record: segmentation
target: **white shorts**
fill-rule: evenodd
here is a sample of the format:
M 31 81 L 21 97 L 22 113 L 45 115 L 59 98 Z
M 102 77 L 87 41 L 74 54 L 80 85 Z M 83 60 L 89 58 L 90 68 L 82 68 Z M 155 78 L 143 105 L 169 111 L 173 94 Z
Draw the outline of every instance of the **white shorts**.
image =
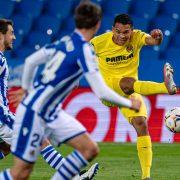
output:
M 70 115 L 65 112 L 65 111 L 61 109 L 58 113 L 57 115 L 57 119 L 51 122 L 46 124 L 45 137 L 46 137 L 50 140 L 53 145 L 58 146 L 63 143 L 64 143 L 78 135 L 85 133 L 86 131 L 85 127 L 76 119 Z
M 8 144 L 10 145 L 12 141 L 12 129 L 11 129 L 5 124 L 1 124 L 0 127 L 0 138 Z
M 34 111 L 27 107 L 21 104 L 18 107 L 16 115 L 16 120 L 14 124 L 13 134 L 13 138 L 11 146 L 11 150 L 13 154 L 21 159 L 28 162 L 33 163 L 35 162 L 40 152 L 40 147 L 43 139 L 47 137 L 48 138 L 54 143 L 52 144 L 58 145 L 86 132 L 86 129 L 75 119 L 69 115 L 63 110 L 60 110 L 57 115 L 57 117 L 54 121 L 47 123 Z

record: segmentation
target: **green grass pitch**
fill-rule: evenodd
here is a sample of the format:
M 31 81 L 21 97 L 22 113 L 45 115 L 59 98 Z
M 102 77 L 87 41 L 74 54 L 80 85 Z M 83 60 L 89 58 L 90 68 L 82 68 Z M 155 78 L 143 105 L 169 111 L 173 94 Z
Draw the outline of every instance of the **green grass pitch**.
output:
M 94 162 L 99 162 L 100 168 L 95 178 L 97 180 L 140 180 L 141 173 L 140 172 L 140 167 L 139 162 L 137 157 L 136 144 L 127 143 L 123 144 L 119 143 L 99 143 L 101 151 L 99 155 Z M 180 144 L 153 144 L 153 164 L 151 173 L 153 180 L 180 180 Z M 49 180 L 55 171 L 48 166 L 40 157 L 35 167 L 30 179 L 33 180 Z M 12 162 L 12 157 L 10 154 L 8 157 L 0 162 L 0 170 L 11 166 Z M 65 155 L 72 150 L 64 145 L 61 149 L 62 154 Z

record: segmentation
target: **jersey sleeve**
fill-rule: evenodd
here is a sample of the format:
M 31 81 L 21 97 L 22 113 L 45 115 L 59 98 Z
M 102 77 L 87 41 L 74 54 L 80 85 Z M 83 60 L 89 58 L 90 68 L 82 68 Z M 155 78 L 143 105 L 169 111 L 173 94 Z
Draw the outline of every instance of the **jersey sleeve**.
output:
M 1 75 L 6 67 L 5 62 L 4 56 L 3 58 L 0 54 L 0 75 Z
M 49 46 L 46 46 L 37 51 L 28 57 L 26 58 L 24 68 L 22 79 L 22 85 L 23 89 L 29 89 L 31 90 L 33 86 L 33 79 L 37 70 L 37 67 L 42 64 L 44 64 L 53 56 L 56 51 L 55 49 Z
M 136 42 L 138 42 L 140 48 L 141 47 L 147 44 L 145 42 L 146 37 L 147 37 L 150 35 L 142 31 L 138 30 L 136 32 L 135 30 Z
M 88 43 L 85 43 L 82 47 L 82 53 L 80 59 L 78 61 L 79 66 L 81 67 L 84 73 L 90 72 L 89 73 L 93 72 L 98 71 L 98 67 L 97 63 L 96 58 L 93 47 Z

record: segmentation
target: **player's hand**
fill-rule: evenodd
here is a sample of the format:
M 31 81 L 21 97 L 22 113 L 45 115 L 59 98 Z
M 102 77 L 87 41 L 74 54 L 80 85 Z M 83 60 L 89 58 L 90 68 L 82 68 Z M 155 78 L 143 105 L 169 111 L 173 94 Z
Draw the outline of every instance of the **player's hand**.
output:
M 141 105 L 141 101 L 137 99 L 134 99 L 136 98 L 132 96 L 130 99 L 132 103 L 132 105 L 131 109 L 135 110 L 135 111 L 139 112 Z
M 150 32 L 151 37 L 155 39 L 156 40 L 162 40 L 163 38 L 163 34 L 161 30 L 159 29 L 155 29 Z
M 21 101 L 23 97 L 27 92 L 27 91 L 21 88 L 22 89 L 20 89 L 13 91 L 9 92 L 9 95 L 8 93 L 10 103 L 14 104 L 13 105 L 13 107 L 17 107 L 18 105 Z

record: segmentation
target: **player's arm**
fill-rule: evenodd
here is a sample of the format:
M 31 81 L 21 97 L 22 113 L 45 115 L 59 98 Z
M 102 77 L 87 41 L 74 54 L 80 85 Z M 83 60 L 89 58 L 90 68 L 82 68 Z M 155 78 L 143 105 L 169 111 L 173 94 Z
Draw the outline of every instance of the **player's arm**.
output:
M 161 30 L 159 29 L 155 29 L 151 31 L 149 36 L 146 37 L 145 40 L 146 45 L 160 45 L 163 39 L 163 34 Z
M 3 73 L 6 67 L 5 61 L 0 54 L 0 75 Z
M 55 50 L 49 49 L 47 49 L 44 47 L 42 48 L 26 58 L 22 77 L 22 88 L 26 90 L 33 86 L 32 85 L 33 79 L 39 65 L 46 63 L 52 56 L 53 55 Z
M 9 98 L 10 102 L 15 106 L 13 107 L 17 107 L 17 106 L 20 102 L 21 101 L 23 96 L 29 91 L 33 89 L 33 82 L 34 76 L 37 70 L 38 66 L 47 62 L 54 53 L 55 50 L 49 49 L 47 49 L 44 47 L 42 48 L 26 58 L 25 61 L 23 73 L 22 78 L 22 88 L 15 91 L 9 93 Z
M 141 104 L 140 101 L 133 99 L 130 100 L 119 95 L 106 85 L 99 71 L 95 71 L 97 72 L 90 73 L 86 73 L 85 76 L 93 91 L 98 97 L 101 100 L 105 100 L 114 104 L 120 107 L 127 107 L 138 111 L 140 107 Z

